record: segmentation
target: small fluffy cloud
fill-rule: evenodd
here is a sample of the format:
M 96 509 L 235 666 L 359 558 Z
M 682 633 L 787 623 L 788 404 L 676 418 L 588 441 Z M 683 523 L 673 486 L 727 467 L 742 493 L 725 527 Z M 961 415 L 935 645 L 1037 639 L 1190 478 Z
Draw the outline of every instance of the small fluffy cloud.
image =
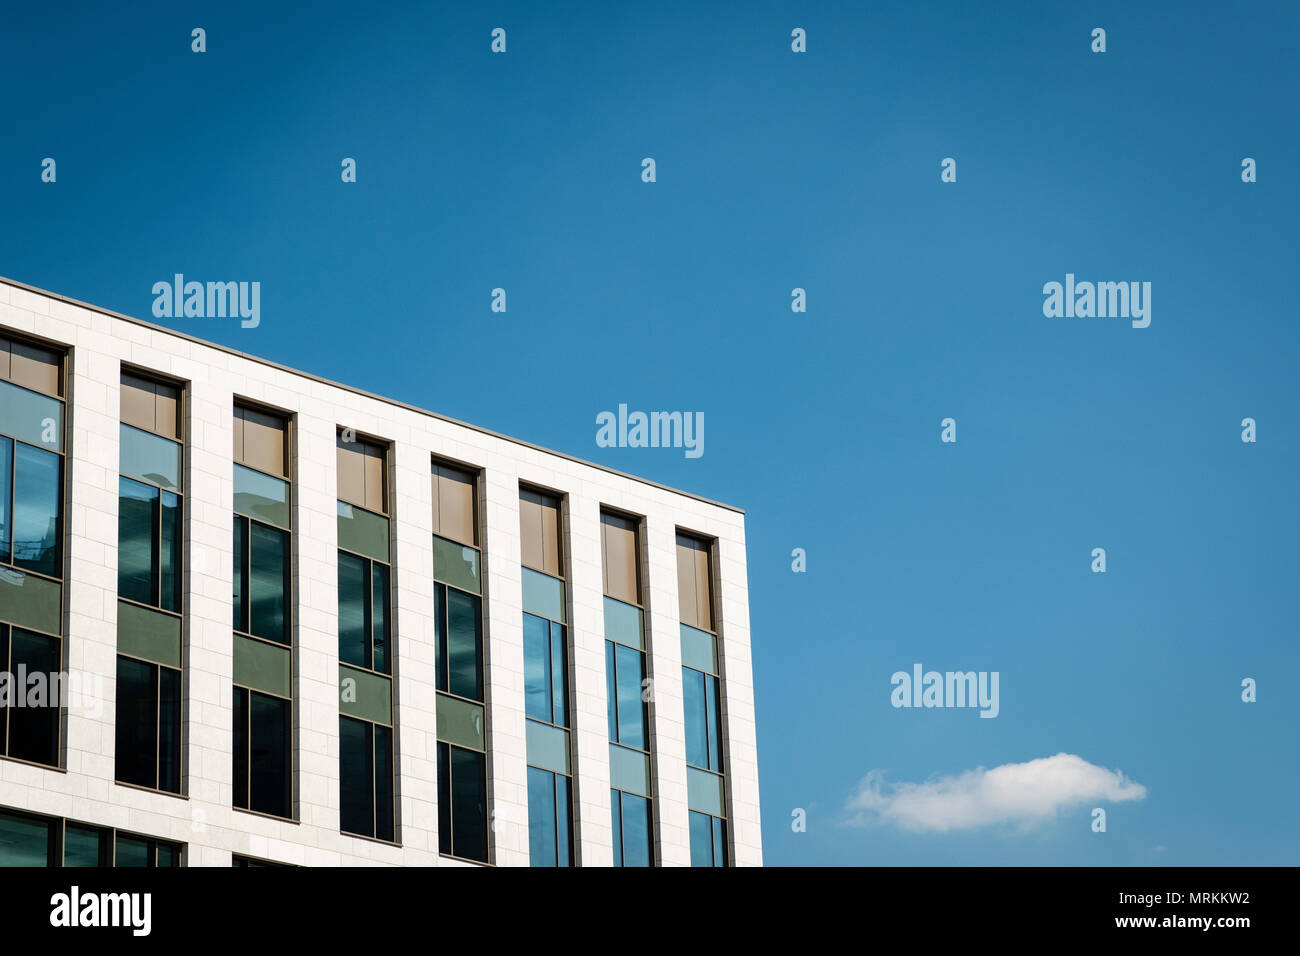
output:
M 1059 753 L 1053 756 L 986 769 L 982 767 L 920 783 L 887 784 L 881 770 L 868 773 L 847 805 L 852 824 L 887 823 L 912 831 L 946 832 L 1003 823 L 1031 824 L 1052 818 L 1063 810 L 1098 801 L 1120 802 L 1144 799 L 1148 790 L 1119 771 L 1096 766 L 1073 754 Z

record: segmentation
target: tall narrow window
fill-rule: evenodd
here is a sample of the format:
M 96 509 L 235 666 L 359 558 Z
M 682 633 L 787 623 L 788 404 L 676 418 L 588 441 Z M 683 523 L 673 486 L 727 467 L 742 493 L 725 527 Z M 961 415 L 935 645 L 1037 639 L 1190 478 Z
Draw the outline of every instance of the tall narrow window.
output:
M 436 460 L 431 464 L 435 611 L 435 672 L 439 773 L 439 849 L 442 854 L 480 862 L 488 862 L 488 810 L 486 772 L 488 729 L 486 724 L 482 597 L 482 574 L 477 515 L 478 474 Z
M 0 667 L 7 675 L 44 673 L 46 692 L 33 694 L 28 686 L 17 688 L 0 703 L 0 756 L 57 767 L 60 753 L 60 700 L 63 647 L 63 522 L 65 424 L 64 353 L 0 336 Z
M 291 487 L 288 463 L 288 420 L 282 416 L 237 404 L 234 409 L 233 622 L 233 804 L 238 808 L 285 818 L 292 817 L 292 607 L 292 554 Z
M 120 437 L 116 752 L 116 778 L 119 782 L 171 793 L 181 793 L 182 707 L 183 464 L 182 393 L 177 385 L 124 371 L 121 378 Z
M 654 858 L 650 723 L 649 719 L 646 640 L 640 581 L 639 521 L 610 511 L 602 511 L 601 528 L 607 692 L 614 862 L 616 866 L 652 866 Z
M 387 446 L 340 431 L 337 438 L 338 524 L 338 617 L 340 700 L 340 792 L 341 828 L 344 832 L 390 842 L 396 841 L 395 800 L 396 778 L 392 676 L 394 663 L 391 612 L 391 576 Z
M 534 866 L 573 866 L 569 656 L 567 633 L 567 596 L 563 571 L 561 506 L 558 497 L 521 487 L 520 496 L 523 613 L 530 862 Z
M 728 866 L 725 786 L 720 695 L 720 668 L 715 621 L 712 572 L 712 543 L 688 534 L 677 534 L 677 555 L 688 795 L 690 845 L 692 866 Z

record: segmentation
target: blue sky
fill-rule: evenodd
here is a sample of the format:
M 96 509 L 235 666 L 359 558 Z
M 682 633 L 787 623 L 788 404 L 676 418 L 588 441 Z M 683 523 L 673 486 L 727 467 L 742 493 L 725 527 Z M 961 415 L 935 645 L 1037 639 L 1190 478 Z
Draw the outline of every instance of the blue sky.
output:
M 1298 697 L 1297 329 L 1294 308 L 1300 131 L 1294 120 L 1300 16 L 1294 4 L 1063 4 L 764 3 L 349 5 L 325 3 L 15 7 L 0 34 L 0 275 L 149 319 L 153 283 L 173 276 L 262 282 L 260 327 L 219 319 L 170 320 L 175 329 L 746 508 L 766 861 L 775 864 L 1297 864 Z M 1147 789 L 1142 800 L 1072 802 L 1041 819 L 920 833 L 877 818 L 853 824 L 846 806 L 869 771 L 911 784 L 1061 754 L 1122 773 Z M 890 674 L 918 662 L 937 670 L 999 671 L 1001 713 L 890 707 Z M 618 406 L 704 412 L 706 453 L 596 447 L 595 415 Z M 1152 282 L 1152 322 L 1044 318 L 1042 286 L 1070 272 L 1089 280 Z M 940 443 L 940 419 L 957 419 L 958 443 Z M 1107 833 L 1091 833 L 1089 809 L 1108 809 Z M 358 183 L 340 183 L 341 158 L 357 159 Z M 491 55 L 489 32 L 506 28 L 508 53 Z M 1259 680 L 1258 702 L 1240 701 L 1242 677 Z M 1107 573 L 1089 572 L 1092 548 L 1107 549 Z M 1242 157 L 1257 159 L 1258 183 L 1240 181 Z M 957 159 L 958 182 L 940 183 L 942 158 Z M 492 288 L 507 289 L 508 312 L 489 311 Z M 206 28 L 208 53 L 189 51 L 194 26 Z M 792 28 L 807 30 L 808 53 L 790 52 Z M 807 289 L 808 312 L 790 312 L 792 288 Z M 57 159 L 57 183 L 40 182 L 42 158 Z M 1107 52 L 1090 52 L 1090 30 L 1107 29 Z M 1242 418 L 1257 419 L 1258 442 L 1240 441 Z M 807 573 L 791 573 L 792 548 L 807 549 Z M 639 178 L 645 156 L 656 158 L 657 183 Z M 807 832 L 791 832 L 792 809 L 807 810 Z

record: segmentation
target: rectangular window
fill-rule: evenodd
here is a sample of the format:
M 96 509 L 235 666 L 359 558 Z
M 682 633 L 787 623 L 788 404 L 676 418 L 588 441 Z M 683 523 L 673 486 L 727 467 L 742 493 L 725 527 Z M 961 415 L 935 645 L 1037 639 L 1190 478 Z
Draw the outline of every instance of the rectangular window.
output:
M 435 582 L 435 599 L 436 685 L 438 691 L 482 703 L 484 699 L 484 685 L 481 619 L 481 598 Z
M 570 813 L 570 778 L 566 775 L 528 766 L 528 786 L 530 865 L 537 867 L 567 867 L 572 865 L 573 852 Z
M 234 806 L 270 815 L 287 818 L 291 816 L 291 700 L 258 692 L 245 687 L 233 686 L 234 729 Z
M 63 434 L 66 415 L 63 384 L 64 353 L 7 337 L 0 337 L 0 667 L 9 673 L 45 674 L 44 691 L 15 685 L 0 709 L 0 755 L 55 767 L 61 762 L 60 715 L 63 661 L 63 500 L 65 475 Z
M 340 800 L 341 828 L 344 832 L 394 843 L 394 796 L 395 786 L 391 727 L 340 715 Z
M 431 463 L 435 624 L 435 674 L 439 768 L 439 829 L 440 853 L 483 863 L 489 860 L 489 815 L 486 774 L 489 733 L 486 725 L 484 629 L 478 519 L 479 472 L 434 459 Z
M 395 663 L 391 620 L 392 584 L 388 476 L 389 446 L 354 436 L 351 430 L 339 429 L 336 442 L 338 514 L 338 631 L 340 671 L 340 825 L 343 832 L 396 843 L 396 774 L 392 676 Z
M 181 670 L 119 655 L 117 661 L 116 778 L 120 782 L 172 793 L 180 793 Z
M 602 566 L 605 593 L 604 604 L 608 728 L 610 744 L 611 798 L 615 866 L 653 866 L 653 805 L 651 789 L 651 749 L 647 638 L 641 601 L 640 520 L 603 509 L 601 515 Z
M 519 496 L 522 565 L 525 689 L 528 778 L 530 863 L 534 866 L 573 866 L 572 803 L 569 660 L 567 644 L 567 602 L 562 548 L 563 528 L 560 499 L 548 493 L 521 487 Z
M 486 762 L 485 754 L 443 742 L 438 742 L 439 818 L 439 849 L 442 854 L 480 862 L 488 861 Z
M 234 408 L 233 579 L 232 611 L 234 670 L 233 804 L 236 808 L 292 819 L 293 660 L 292 487 L 289 478 L 289 419 L 282 415 L 236 403 Z
M 119 782 L 170 793 L 181 793 L 182 693 L 184 663 L 182 659 L 184 461 L 181 388 L 176 385 L 124 371 L 121 380 L 120 405 L 118 604 L 118 638 L 115 778 Z
M 653 854 L 651 800 L 645 797 L 613 789 L 611 793 L 612 821 L 614 845 L 614 866 L 648 867 L 653 865 Z
M 0 707 L 0 738 L 4 754 L 12 758 L 57 767 L 59 752 L 60 708 L 62 694 L 61 665 L 61 642 L 59 638 L 23 630 L 0 622 L 0 666 L 9 677 L 4 707 Z M 44 675 L 44 686 L 19 681 L 19 675 L 26 675 L 27 682 L 36 674 Z
M 692 810 L 689 813 L 689 830 L 691 861 L 692 867 L 724 867 L 728 865 L 725 820 L 719 817 Z
M 683 695 L 692 866 L 727 866 L 728 854 L 726 842 L 726 796 L 721 695 L 721 671 L 712 576 L 714 543 L 691 535 L 677 533 L 677 551 Z

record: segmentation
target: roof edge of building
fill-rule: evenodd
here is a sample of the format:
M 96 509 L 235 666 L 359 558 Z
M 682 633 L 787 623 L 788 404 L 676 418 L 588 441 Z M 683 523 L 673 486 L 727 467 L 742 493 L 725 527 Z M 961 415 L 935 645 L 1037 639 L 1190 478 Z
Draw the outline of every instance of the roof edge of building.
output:
M 743 515 L 744 509 L 612 468 L 428 410 L 405 402 L 332 380 L 166 327 L 149 322 L 0 275 L 0 283 L 34 294 L 46 297 L 189 342 L 197 344 L 265 366 L 413 412 L 546 454 L 554 456 L 652 487 Z

